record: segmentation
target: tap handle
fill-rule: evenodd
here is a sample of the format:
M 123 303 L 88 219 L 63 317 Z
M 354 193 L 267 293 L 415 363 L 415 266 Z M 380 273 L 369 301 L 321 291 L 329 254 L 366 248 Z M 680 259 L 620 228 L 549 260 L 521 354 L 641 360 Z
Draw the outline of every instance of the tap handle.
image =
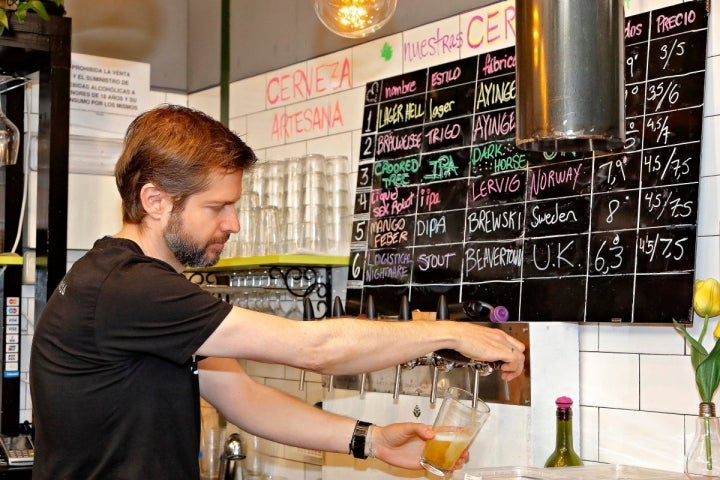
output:
M 373 296 L 370 294 L 367 299 L 366 306 L 366 318 L 371 320 L 377 318 L 377 312 Z
M 437 365 L 433 365 L 433 374 L 431 387 L 430 400 L 430 404 L 435 404 L 437 396 L 437 386 L 439 373 L 439 369 Z
M 472 406 L 474 409 L 477 405 L 477 403 L 479 391 L 480 375 L 480 371 L 478 369 L 474 369 L 473 395 L 472 400 Z
M 394 387 L 393 392 L 393 399 L 398 399 L 399 397 L 400 388 L 401 384 L 401 377 L 402 365 L 400 364 L 396 366 L 396 371 Z
M 314 310 L 311 299 L 307 296 L 303 298 L 303 320 L 314 320 L 315 318 Z
M 239 476 L 242 467 L 238 462 L 247 456 L 243 453 L 241 437 L 236 433 L 234 433 L 229 436 L 225 442 L 223 451 L 221 455 L 219 470 L 218 475 L 218 480 L 233 480 Z
M 436 311 L 436 320 L 448 320 L 450 317 L 449 311 L 449 307 L 447 301 L 447 299 L 444 294 L 441 294 L 438 299 Z
M 407 295 L 403 295 L 401 299 L 398 318 L 400 321 L 404 321 L 411 320 L 412 318 L 411 310 L 409 302 Z
M 332 308 L 332 317 L 340 317 L 345 316 L 345 311 L 341 300 L 339 296 L 335 296 Z
M 360 383 L 359 390 L 361 399 L 362 398 L 364 398 L 365 394 L 365 387 L 367 379 L 367 374 L 363 372 L 360 376 Z

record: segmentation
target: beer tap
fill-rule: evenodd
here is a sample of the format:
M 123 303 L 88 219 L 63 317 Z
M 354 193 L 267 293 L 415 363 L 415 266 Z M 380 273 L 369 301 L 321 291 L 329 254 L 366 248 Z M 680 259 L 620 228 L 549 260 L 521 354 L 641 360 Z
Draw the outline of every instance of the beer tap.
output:
M 430 355 L 431 363 L 433 369 L 430 399 L 430 403 L 433 404 L 436 402 L 437 390 L 437 386 L 440 370 L 449 371 L 453 369 L 455 365 L 453 361 L 447 359 L 435 353 Z M 437 305 L 436 314 L 436 320 L 449 320 L 449 309 L 445 295 L 440 295 Z
M 315 319 L 314 310 L 311 299 L 308 297 L 304 297 L 303 302 L 303 321 L 311 321 Z M 299 383 L 299 391 L 303 391 L 305 386 L 305 381 L 306 373 L 304 369 L 301 369 Z
M 366 306 L 366 316 L 368 320 L 375 320 L 377 315 L 374 300 L 372 295 L 368 295 Z M 365 391 L 365 387 L 367 380 L 367 373 L 363 372 L 360 378 L 360 397 L 364 399 Z
M 334 318 L 341 317 L 345 316 L 345 311 L 341 300 L 339 296 L 335 296 L 331 312 L 331 317 Z M 334 389 L 334 375 L 330 374 L 328 381 L 328 392 L 332 392 Z
M 403 295 L 401 301 L 399 313 L 398 318 L 399 321 L 406 321 L 411 320 L 411 312 L 409 303 L 407 295 Z M 398 399 L 401 383 L 401 372 L 403 368 L 403 364 L 398 364 L 396 367 L 396 371 L 394 387 L 393 394 L 393 399 Z

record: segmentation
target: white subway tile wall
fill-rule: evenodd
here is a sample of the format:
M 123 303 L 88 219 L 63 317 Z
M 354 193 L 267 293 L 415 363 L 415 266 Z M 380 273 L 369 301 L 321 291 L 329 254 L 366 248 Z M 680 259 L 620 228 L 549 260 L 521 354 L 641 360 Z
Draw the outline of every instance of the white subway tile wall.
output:
M 583 325 L 580 329 L 580 397 L 576 402 L 581 431 L 577 446 L 586 462 L 606 462 L 682 472 L 684 454 L 695 429 L 694 416 L 699 401 L 688 352 L 683 340 L 671 327 L 604 325 Z M 385 44 L 399 52 L 403 45 L 399 34 L 341 52 L 233 83 L 230 90 L 230 126 L 257 150 L 258 158 L 280 159 L 312 153 L 348 156 L 355 171 L 360 147 L 360 124 L 365 82 L 405 72 L 398 52 L 385 66 L 377 62 L 377 51 Z M 713 7 L 710 17 L 703 130 L 696 278 L 720 277 L 720 152 L 720 93 L 714 92 L 720 72 L 720 9 Z M 303 94 L 301 98 L 286 98 L 271 105 L 264 89 L 270 80 L 326 64 L 341 63 L 346 58 L 352 62 L 352 80 L 334 89 L 317 89 Z M 307 374 L 305 391 L 298 391 L 299 371 L 286 367 L 248 363 L 248 371 L 257 379 L 312 403 L 323 400 L 319 375 Z M 31 400 L 27 391 L 27 354 L 33 330 L 33 291 L 31 286 L 23 289 L 23 388 L 21 420 L 31 420 Z M 219 88 L 186 95 L 153 92 L 158 102 L 186 103 L 219 118 Z M 276 474 L 292 480 L 320 479 L 320 466 L 278 459 Z M 293 121 L 323 111 L 324 107 L 337 108 L 335 122 L 309 131 Z M 678 2 L 666 1 L 631 0 L 625 3 L 627 14 Z M 541 392 L 533 392 L 533 402 L 553 402 Z M 691 333 L 697 337 L 702 322 L 697 319 Z M 82 252 L 70 251 L 68 265 Z M 559 372 L 533 372 L 533 375 L 555 375 Z M 553 349 L 552 345 L 533 345 L 539 349 Z M 267 128 L 275 123 L 277 129 Z M 350 188 L 355 189 L 352 177 Z

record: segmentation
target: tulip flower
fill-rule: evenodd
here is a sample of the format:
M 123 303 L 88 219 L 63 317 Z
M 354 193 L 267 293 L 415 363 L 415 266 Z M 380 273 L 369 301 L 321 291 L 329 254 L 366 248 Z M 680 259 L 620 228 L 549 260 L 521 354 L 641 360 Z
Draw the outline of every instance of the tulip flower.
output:
M 720 322 L 717 323 L 713 333 L 715 343 L 709 354 L 702 344 L 708 326 L 709 318 L 720 315 L 720 283 L 712 278 L 702 280 L 696 280 L 694 285 L 693 300 L 693 308 L 696 314 L 704 319 L 702 330 L 697 340 L 692 337 L 684 326 L 673 320 L 676 329 L 683 334 L 691 348 L 691 362 L 695 372 L 695 379 L 702 402 L 710 403 L 720 383 L 720 342 L 717 341 L 720 336 Z M 705 451 L 708 470 L 712 470 L 712 442 L 710 436 L 709 419 L 705 417 Z
M 712 278 L 701 280 L 696 280 L 694 286 L 693 307 L 698 316 L 711 318 L 720 315 L 720 282 Z
M 704 319 L 702 330 L 697 340 L 688 333 L 686 327 L 673 320 L 676 329 L 683 334 L 691 348 L 691 362 L 695 372 L 696 382 L 700 396 L 703 402 L 711 402 L 714 394 L 720 384 L 720 342 L 716 342 L 720 334 L 720 321 L 712 333 L 716 340 L 715 344 L 709 353 L 702 344 L 708 327 L 709 318 L 720 315 L 720 282 L 713 278 L 702 280 L 696 280 L 694 285 L 693 308 L 696 314 Z

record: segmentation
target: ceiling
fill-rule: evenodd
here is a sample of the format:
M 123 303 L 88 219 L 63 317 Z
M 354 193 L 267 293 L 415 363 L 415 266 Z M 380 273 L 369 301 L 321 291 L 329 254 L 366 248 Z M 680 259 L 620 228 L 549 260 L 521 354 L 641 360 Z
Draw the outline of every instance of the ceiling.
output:
M 220 50 L 221 0 L 124 0 L 120 2 L 89 0 L 65 0 L 65 8 L 73 23 L 72 52 L 143 62 L 151 64 L 151 85 L 153 89 L 191 93 L 218 85 L 220 81 Z M 230 0 L 230 80 L 235 81 L 331 52 L 341 50 L 362 42 L 402 31 L 492 3 L 492 0 L 399 0 L 395 15 L 380 31 L 362 40 L 351 40 L 334 35 L 325 28 L 316 17 L 312 0 Z

